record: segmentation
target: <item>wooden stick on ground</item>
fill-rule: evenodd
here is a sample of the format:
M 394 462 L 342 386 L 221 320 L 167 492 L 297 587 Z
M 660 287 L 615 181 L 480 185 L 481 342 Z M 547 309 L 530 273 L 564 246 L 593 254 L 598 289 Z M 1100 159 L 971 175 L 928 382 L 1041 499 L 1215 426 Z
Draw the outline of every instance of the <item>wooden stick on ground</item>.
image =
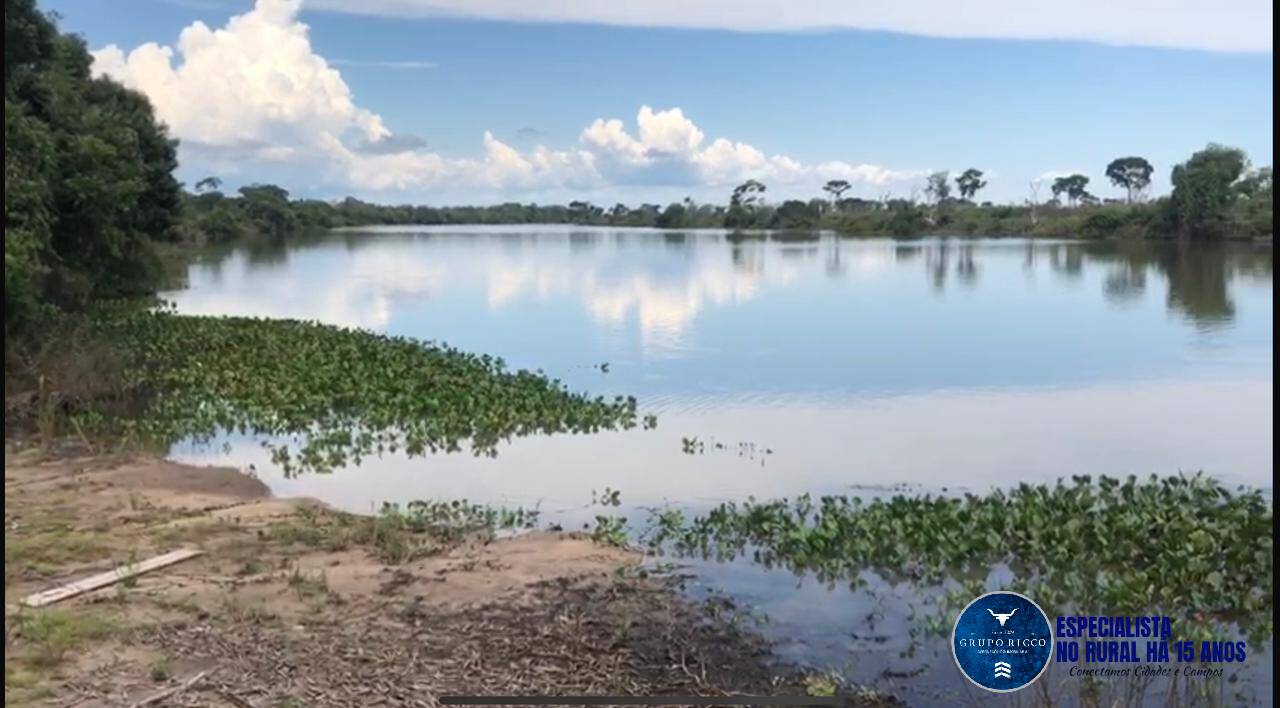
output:
M 192 549 L 179 549 L 138 563 L 121 566 L 109 571 L 42 592 L 30 595 L 20 601 L 23 606 L 37 608 L 52 604 L 90 591 L 109 586 L 121 581 L 202 555 L 203 551 Z
M 157 703 L 165 699 L 173 696 L 190 688 L 210 674 L 214 670 L 207 670 L 196 674 L 191 678 L 178 685 L 151 695 L 132 704 L 131 708 L 140 708 Z

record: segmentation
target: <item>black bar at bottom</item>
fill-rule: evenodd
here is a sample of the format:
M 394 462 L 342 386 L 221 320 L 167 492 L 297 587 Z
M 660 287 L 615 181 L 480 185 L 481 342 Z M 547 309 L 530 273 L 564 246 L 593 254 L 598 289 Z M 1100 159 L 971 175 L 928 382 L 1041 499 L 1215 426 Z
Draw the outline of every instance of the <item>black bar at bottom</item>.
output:
M 548 705 L 621 705 L 659 706 L 668 705 L 717 706 L 840 706 L 841 700 L 835 697 L 789 696 L 757 696 L 741 695 L 719 696 L 613 696 L 591 695 L 566 696 L 439 696 L 441 705 L 469 706 Z

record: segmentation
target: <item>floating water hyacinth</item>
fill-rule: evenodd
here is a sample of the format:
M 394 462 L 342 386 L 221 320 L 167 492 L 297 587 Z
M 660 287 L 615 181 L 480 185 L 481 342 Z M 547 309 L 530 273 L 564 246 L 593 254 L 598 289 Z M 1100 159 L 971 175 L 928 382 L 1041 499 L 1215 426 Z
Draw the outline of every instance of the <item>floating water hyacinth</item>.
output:
M 289 443 L 270 443 L 275 461 L 288 473 L 335 468 L 373 454 L 402 451 L 411 456 L 468 449 L 477 455 L 496 455 L 497 444 L 516 436 L 631 428 L 637 425 L 636 401 L 631 397 L 602 398 L 569 391 L 561 382 L 536 372 L 507 370 L 501 358 L 465 353 L 447 346 L 311 322 L 237 317 L 195 317 L 155 311 L 104 315 L 99 325 L 108 339 L 121 349 L 128 364 L 129 389 L 143 393 L 139 414 L 124 421 L 125 431 L 165 445 L 184 438 L 205 439 L 224 429 L 289 439 Z M 646 415 L 644 425 L 652 428 L 655 419 Z
M 1006 566 L 1014 576 L 1005 588 L 1032 595 L 1050 615 L 1063 611 L 1115 614 L 1159 614 L 1173 617 L 1182 639 L 1211 638 L 1219 625 L 1235 624 L 1257 645 L 1271 638 L 1273 609 L 1273 517 L 1270 497 L 1245 487 L 1233 492 L 1202 474 L 1189 476 L 1114 479 L 1079 476 L 1051 485 L 1022 484 L 1010 490 L 961 497 L 900 495 L 868 501 L 844 496 L 723 504 L 691 520 L 671 509 L 654 513 L 648 537 L 652 547 L 682 555 L 727 559 L 746 554 L 763 565 L 814 574 L 826 582 L 862 583 L 861 572 L 872 571 L 891 581 L 944 590 L 943 609 L 963 604 L 980 592 L 991 568 Z

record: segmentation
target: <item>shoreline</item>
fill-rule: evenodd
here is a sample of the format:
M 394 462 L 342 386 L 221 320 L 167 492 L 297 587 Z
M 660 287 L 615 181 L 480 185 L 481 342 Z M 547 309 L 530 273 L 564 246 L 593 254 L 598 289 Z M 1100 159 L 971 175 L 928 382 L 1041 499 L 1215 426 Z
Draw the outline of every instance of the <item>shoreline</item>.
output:
M 743 240 L 774 237 L 819 237 L 826 234 L 840 238 L 879 239 L 908 242 L 925 239 L 994 240 L 1022 239 L 1039 242 L 1094 243 L 1187 243 L 1197 245 L 1211 245 L 1215 243 L 1244 244 L 1273 244 L 1273 235 L 1227 235 L 1213 240 L 1180 238 L 1176 235 L 1148 236 L 1107 235 L 1103 236 L 1089 236 L 1078 233 L 1032 233 L 1030 229 L 991 232 L 965 233 L 952 228 L 924 229 L 908 234 L 873 231 L 845 230 L 828 225 L 809 228 L 739 228 L 709 225 L 682 227 L 663 227 L 648 225 L 559 222 L 513 222 L 424 223 L 376 223 L 328 227 L 297 233 L 297 237 L 328 234 L 415 233 L 427 229 L 438 231 L 522 227 L 558 227 L 567 231 L 575 229 L 593 229 L 644 232 L 721 234 Z M 234 247 L 259 236 L 247 234 L 236 239 L 215 243 L 183 242 L 172 247 L 176 250 L 197 250 L 213 246 Z
M 188 466 L 151 456 L 52 456 L 6 441 L 6 704 L 128 704 L 193 680 L 175 703 L 277 705 L 290 701 L 356 706 L 378 698 L 393 704 L 434 705 L 443 694 L 666 693 L 721 695 L 729 692 L 804 693 L 802 674 L 775 661 L 765 639 L 710 615 L 678 592 L 678 579 L 646 577 L 638 553 L 597 544 L 581 534 L 538 530 L 510 537 L 443 538 L 414 533 L 400 540 L 424 551 L 395 562 L 378 540 L 356 534 L 363 524 L 312 500 L 273 498 L 262 482 L 233 468 Z M 200 549 L 204 555 L 37 610 L 15 607 L 23 596 L 180 548 Z

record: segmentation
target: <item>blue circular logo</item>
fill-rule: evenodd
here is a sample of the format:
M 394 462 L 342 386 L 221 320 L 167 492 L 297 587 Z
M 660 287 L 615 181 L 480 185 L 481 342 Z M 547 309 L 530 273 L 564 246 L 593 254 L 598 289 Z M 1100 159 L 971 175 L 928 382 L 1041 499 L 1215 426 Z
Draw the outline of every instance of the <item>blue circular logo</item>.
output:
M 1046 615 L 1030 598 L 1014 592 L 996 591 L 981 596 L 971 602 L 960 614 L 953 630 L 952 645 L 955 660 L 962 673 L 972 682 L 982 688 L 996 692 L 1010 692 L 1022 689 L 1036 680 L 1048 666 L 1052 650 L 1052 628 Z

